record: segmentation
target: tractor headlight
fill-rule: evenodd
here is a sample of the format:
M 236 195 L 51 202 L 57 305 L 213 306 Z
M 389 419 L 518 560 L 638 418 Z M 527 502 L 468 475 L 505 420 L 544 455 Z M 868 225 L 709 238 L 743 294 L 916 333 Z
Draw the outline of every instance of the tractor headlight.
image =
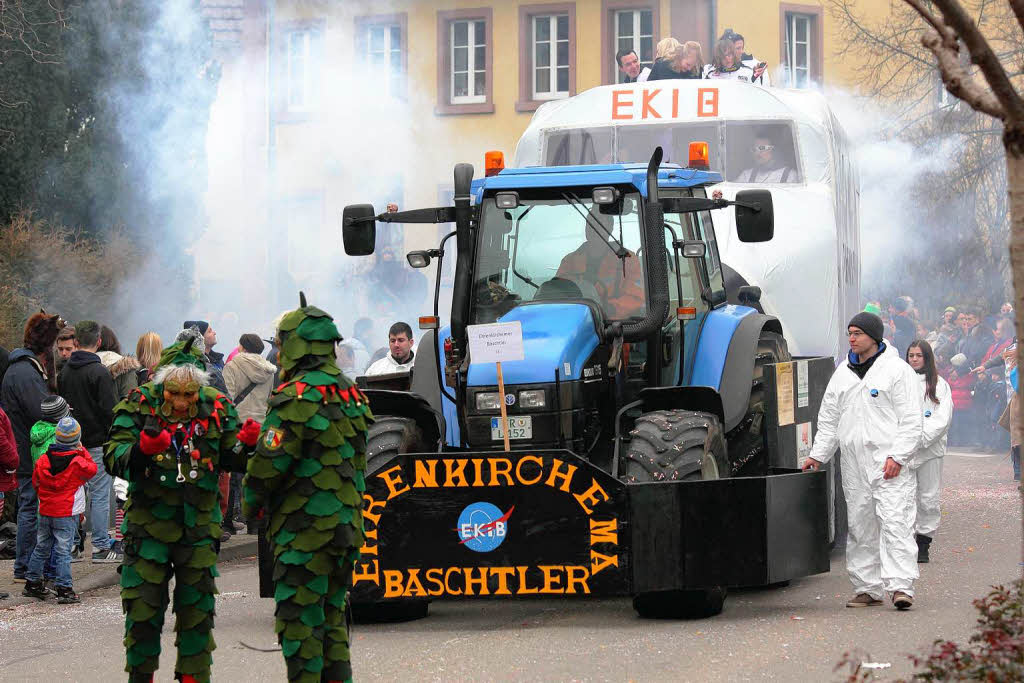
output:
M 477 410 L 498 410 L 500 407 L 500 401 L 499 394 L 496 392 L 482 392 L 476 394 L 476 406 Z
M 519 399 L 520 407 L 529 409 L 536 408 L 544 408 L 546 405 L 544 390 L 530 390 L 519 392 Z

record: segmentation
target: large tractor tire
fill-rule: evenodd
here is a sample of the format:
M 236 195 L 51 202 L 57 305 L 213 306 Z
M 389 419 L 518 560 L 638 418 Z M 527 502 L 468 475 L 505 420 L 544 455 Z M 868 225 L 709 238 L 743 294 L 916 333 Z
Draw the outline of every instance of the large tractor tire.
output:
M 422 430 L 412 419 L 390 416 L 379 416 L 369 428 L 367 438 L 367 475 L 375 471 L 394 454 L 424 452 L 427 448 Z M 425 599 L 404 599 L 378 602 L 351 602 L 351 612 L 354 621 L 358 623 L 381 623 L 409 621 L 427 617 L 429 601 Z
M 645 414 L 638 418 L 631 432 L 623 479 L 630 483 L 669 481 L 697 481 L 730 477 L 730 472 L 725 440 L 718 417 L 710 413 L 681 410 L 661 410 Z M 722 611 L 726 594 L 725 586 L 716 586 L 705 589 L 662 591 L 637 594 L 633 600 L 634 608 L 642 618 L 697 618 L 713 616 Z
M 764 379 L 765 366 L 781 362 L 791 361 L 791 357 L 786 340 L 780 333 L 763 330 L 760 335 L 756 352 L 748 408 L 743 419 L 726 436 L 729 454 L 730 470 L 733 475 L 742 474 L 758 475 L 765 474 L 767 470 L 767 464 L 765 456 L 765 416 L 767 397 Z

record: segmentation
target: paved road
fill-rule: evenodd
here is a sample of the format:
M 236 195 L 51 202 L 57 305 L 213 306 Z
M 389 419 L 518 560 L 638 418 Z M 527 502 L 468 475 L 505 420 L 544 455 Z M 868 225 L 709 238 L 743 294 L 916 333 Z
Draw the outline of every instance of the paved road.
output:
M 966 639 L 976 618 L 970 601 L 984 594 L 989 585 L 1011 580 L 1020 573 L 1021 505 L 1006 456 L 967 457 L 947 455 L 943 524 L 932 550 L 933 564 L 923 566 L 915 609 L 901 614 L 888 607 L 856 610 L 842 607 L 850 592 L 841 555 L 833 558 L 832 573 L 803 579 L 781 589 L 732 592 L 720 617 L 694 621 L 647 621 L 636 618 L 627 599 L 585 601 L 460 602 L 433 604 L 428 619 L 404 624 L 356 626 L 353 647 L 357 680 L 597 680 L 839 680 L 832 668 L 845 650 L 860 649 L 866 661 L 892 664 L 885 677 L 908 674 L 906 654 L 926 648 L 934 638 Z M 120 639 L 122 618 L 115 588 L 89 593 L 81 606 L 32 604 L 0 611 L 0 681 L 118 681 L 123 660 Z M 284 665 L 279 653 L 259 653 L 240 646 L 239 640 L 260 647 L 272 647 L 272 605 L 256 597 L 255 571 L 250 560 L 223 566 L 217 619 L 214 679 L 220 681 L 284 681 Z M 163 665 L 157 681 L 171 681 L 171 636 L 165 635 Z

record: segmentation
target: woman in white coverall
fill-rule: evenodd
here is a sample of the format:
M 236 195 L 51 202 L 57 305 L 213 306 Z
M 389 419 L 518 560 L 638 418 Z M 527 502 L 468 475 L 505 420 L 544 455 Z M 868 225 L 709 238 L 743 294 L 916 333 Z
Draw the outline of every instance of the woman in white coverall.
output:
M 831 459 L 837 446 L 840 450 L 843 486 L 848 509 L 849 535 L 846 554 L 848 572 L 856 595 L 846 603 L 848 608 L 881 605 L 883 596 L 888 591 L 897 609 L 909 609 L 913 603 L 913 581 L 918 578 L 914 532 L 916 512 L 916 478 L 907 466 L 920 444 L 922 424 L 919 382 L 914 372 L 883 339 L 883 323 L 877 315 L 861 311 L 848 324 L 850 351 L 847 362 L 840 365 L 831 377 L 819 410 L 817 434 L 804 469 L 816 469 Z
M 943 457 L 946 451 L 947 435 L 952 420 L 953 406 L 951 390 L 947 382 L 937 373 L 933 350 L 927 341 L 915 340 L 908 346 L 907 361 L 917 374 L 919 382 L 919 393 L 922 397 L 922 442 L 910 465 L 911 470 L 915 473 L 917 484 L 917 512 L 915 532 L 918 549 L 917 563 L 929 563 L 929 547 L 940 522 L 940 511 L 939 498 Z

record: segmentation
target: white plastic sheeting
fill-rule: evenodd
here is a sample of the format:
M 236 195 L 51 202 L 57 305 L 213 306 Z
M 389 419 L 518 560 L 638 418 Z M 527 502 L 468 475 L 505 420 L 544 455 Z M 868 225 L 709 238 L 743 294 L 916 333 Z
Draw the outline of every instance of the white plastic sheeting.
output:
M 840 359 L 847 351 L 845 324 L 860 307 L 860 264 L 859 193 L 857 176 L 846 137 L 823 96 L 816 92 L 767 88 L 736 82 L 671 80 L 597 87 L 568 99 L 542 104 L 516 147 L 515 164 L 525 166 L 647 161 L 656 144 L 665 147 L 667 161 L 686 166 L 689 141 L 709 142 L 712 170 L 720 171 L 726 181 L 713 187 L 732 200 L 738 190 L 758 187 L 772 189 L 775 215 L 775 236 L 772 242 L 749 244 L 737 240 L 733 210 L 715 211 L 715 223 L 721 259 L 750 284 L 762 287 L 762 308 L 781 319 L 793 355 L 825 355 Z M 778 161 L 792 168 L 782 183 L 736 183 L 752 162 L 752 142 L 766 134 L 771 137 Z

